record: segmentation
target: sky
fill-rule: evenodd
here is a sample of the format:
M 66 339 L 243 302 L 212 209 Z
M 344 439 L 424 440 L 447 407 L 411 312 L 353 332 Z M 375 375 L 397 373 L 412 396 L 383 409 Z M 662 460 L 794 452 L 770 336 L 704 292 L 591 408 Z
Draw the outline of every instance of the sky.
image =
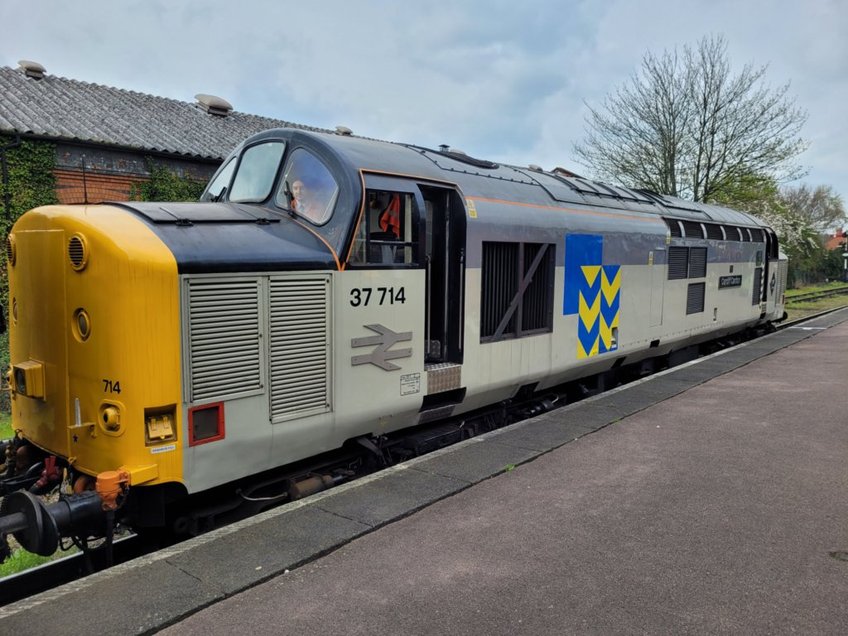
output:
M 520 165 L 561 166 L 591 177 L 591 173 L 577 163 L 571 146 L 583 139 L 588 105 L 595 107 L 637 71 L 644 55 L 695 44 L 705 36 L 723 35 L 733 67 L 768 65 L 765 82 L 774 89 L 790 82 L 789 94 L 809 116 L 801 134 L 811 144 L 799 159 L 808 175 L 792 184 L 829 185 L 848 202 L 848 0 L 427 0 L 309 0 L 0 0 L 0 65 L 16 67 L 21 58 L 41 63 L 50 74 L 188 101 L 200 92 L 224 97 L 238 111 L 327 128 L 344 125 L 360 135 L 433 147 L 443 143 L 477 157 Z

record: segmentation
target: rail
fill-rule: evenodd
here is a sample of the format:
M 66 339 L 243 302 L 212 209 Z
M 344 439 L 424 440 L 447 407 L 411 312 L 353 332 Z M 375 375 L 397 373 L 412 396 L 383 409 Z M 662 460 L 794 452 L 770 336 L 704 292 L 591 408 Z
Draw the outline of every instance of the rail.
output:
M 791 304 L 821 299 L 844 294 L 848 294 L 848 284 L 846 286 L 823 290 L 798 294 L 786 297 L 786 303 Z

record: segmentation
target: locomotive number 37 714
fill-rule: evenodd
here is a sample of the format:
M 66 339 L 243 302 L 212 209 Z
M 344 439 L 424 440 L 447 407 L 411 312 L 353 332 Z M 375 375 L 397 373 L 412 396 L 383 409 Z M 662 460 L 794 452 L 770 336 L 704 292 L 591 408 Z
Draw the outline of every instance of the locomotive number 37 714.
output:
M 350 294 L 350 304 L 352 307 L 369 306 L 369 304 L 382 305 L 405 304 L 405 290 L 402 286 L 397 288 L 393 287 L 381 287 L 373 288 L 369 287 L 355 288 L 351 289 Z

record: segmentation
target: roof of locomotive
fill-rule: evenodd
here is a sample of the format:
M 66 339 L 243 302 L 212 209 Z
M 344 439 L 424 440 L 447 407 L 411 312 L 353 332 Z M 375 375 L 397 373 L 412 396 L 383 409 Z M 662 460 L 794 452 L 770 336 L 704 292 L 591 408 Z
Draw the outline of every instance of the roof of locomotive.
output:
M 518 197 L 524 202 L 566 207 L 606 208 L 633 211 L 685 219 L 761 227 L 767 224 L 747 213 L 715 205 L 694 202 L 648 191 L 610 185 L 587 179 L 543 171 L 535 167 L 521 167 L 479 159 L 445 148 L 433 149 L 407 144 L 351 136 L 299 131 L 290 132 L 316 138 L 342 157 L 352 167 L 359 170 L 394 174 L 435 181 L 455 183 L 466 197 L 514 200 Z M 290 133 L 284 130 L 276 130 L 255 136 L 246 141 L 246 145 L 266 135 Z

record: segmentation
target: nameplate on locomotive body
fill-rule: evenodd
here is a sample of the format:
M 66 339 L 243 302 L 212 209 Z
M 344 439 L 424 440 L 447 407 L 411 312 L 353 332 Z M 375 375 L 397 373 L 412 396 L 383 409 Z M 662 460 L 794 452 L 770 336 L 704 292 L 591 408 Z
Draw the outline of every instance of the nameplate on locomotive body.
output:
M 728 276 L 723 276 L 719 277 L 719 283 L 718 285 L 719 289 L 727 288 L 740 287 L 742 284 L 742 275 L 730 275 Z

